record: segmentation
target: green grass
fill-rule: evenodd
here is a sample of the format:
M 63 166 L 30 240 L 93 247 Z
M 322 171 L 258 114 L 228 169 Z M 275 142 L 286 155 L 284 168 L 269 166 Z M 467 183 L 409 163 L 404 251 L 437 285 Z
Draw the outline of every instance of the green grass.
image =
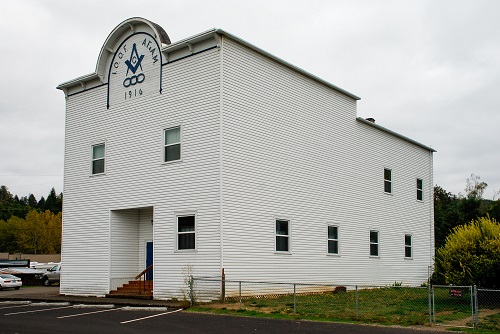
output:
M 357 322 L 409 326 L 429 324 L 429 302 L 427 289 L 396 287 L 388 287 L 384 288 L 358 290 L 358 312 L 356 312 L 356 292 L 351 290 L 343 293 L 306 294 L 298 294 L 296 298 L 296 312 L 294 312 L 294 300 L 293 295 L 242 299 L 241 307 L 238 299 L 229 300 L 224 304 L 217 302 L 194 306 L 190 311 L 197 312 L 204 312 L 284 319 L 299 319 L 321 321 Z M 462 298 L 450 297 L 448 289 L 435 289 L 435 297 L 436 305 L 435 310 L 436 324 L 446 324 L 456 322 L 455 326 L 471 325 L 470 296 L 465 292 Z M 491 319 L 483 322 L 485 327 L 480 330 L 499 330 L 497 314 Z

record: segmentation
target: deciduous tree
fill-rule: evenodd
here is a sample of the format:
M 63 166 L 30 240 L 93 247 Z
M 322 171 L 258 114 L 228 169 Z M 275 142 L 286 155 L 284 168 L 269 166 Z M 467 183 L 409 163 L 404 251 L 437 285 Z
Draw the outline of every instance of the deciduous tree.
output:
M 474 220 L 468 224 L 456 227 L 450 235 L 446 238 L 446 242 L 444 246 L 438 250 L 436 259 L 438 270 L 442 270 L 442 274 L 447 284 L 460 285 L 471 285 L 475 284 L 481 287 L 498 287 L 500 284 L 500 224 L 496 221 L 488 217 L 485 217 Z

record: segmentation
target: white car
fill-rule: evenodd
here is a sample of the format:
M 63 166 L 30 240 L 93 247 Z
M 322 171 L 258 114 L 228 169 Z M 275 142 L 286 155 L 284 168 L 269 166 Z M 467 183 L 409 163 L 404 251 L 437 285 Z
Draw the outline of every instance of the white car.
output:
M 17 290 L 19 290 L 22 285 L 22 281 L 21 278 L 15 276 L 10 274 L 0 274 L 0 290 L 4 289 L 5 288 L 13 288 Z

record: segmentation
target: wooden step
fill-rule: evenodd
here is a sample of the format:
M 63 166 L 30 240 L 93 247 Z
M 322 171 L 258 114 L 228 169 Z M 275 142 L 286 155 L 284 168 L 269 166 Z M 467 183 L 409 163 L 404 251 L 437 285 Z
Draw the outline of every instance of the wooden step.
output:
M 135 298 L 148 299 L 152 299 L 153 294 L 152 289 L 153 291 L 153 281 L 130 281 L 121 287 L 119 287 L 115 290 L 110 291 L 110 293 L 106 296 L 117 298 Z

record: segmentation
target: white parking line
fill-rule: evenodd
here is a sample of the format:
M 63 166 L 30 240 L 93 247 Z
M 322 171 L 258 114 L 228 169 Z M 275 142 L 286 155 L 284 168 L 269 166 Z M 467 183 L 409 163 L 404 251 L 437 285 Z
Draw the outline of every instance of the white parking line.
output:
M 73 306 L 65 306 L 63 307 L 59 307 L 53 308 L 43 309 L 28 311 L 19 312 L 4 314 L 5 316 L 21 314 L 30 313 L 40 312 L 54 310 L 59 309 L 70 308 Z
M 142 320 L 147 319 L 164 315 L 169 314 L 175 313 L 183 310 L 182 308 L 174 311 L 162 313 L 154 315 L 141 318 L 131 320 L 122 322 L 119 323 L 124 324 L 129 323 Z
M 118 308 L 114 309 L 109 309 L 97 311 L 91 312 L 82 313 L 78 314 L 64 316 L 58 317 L 56 318 L 60 319 L 74 317 L 86 315 L 99 313 L 113 311 L 119 310 L 122 308 Z

